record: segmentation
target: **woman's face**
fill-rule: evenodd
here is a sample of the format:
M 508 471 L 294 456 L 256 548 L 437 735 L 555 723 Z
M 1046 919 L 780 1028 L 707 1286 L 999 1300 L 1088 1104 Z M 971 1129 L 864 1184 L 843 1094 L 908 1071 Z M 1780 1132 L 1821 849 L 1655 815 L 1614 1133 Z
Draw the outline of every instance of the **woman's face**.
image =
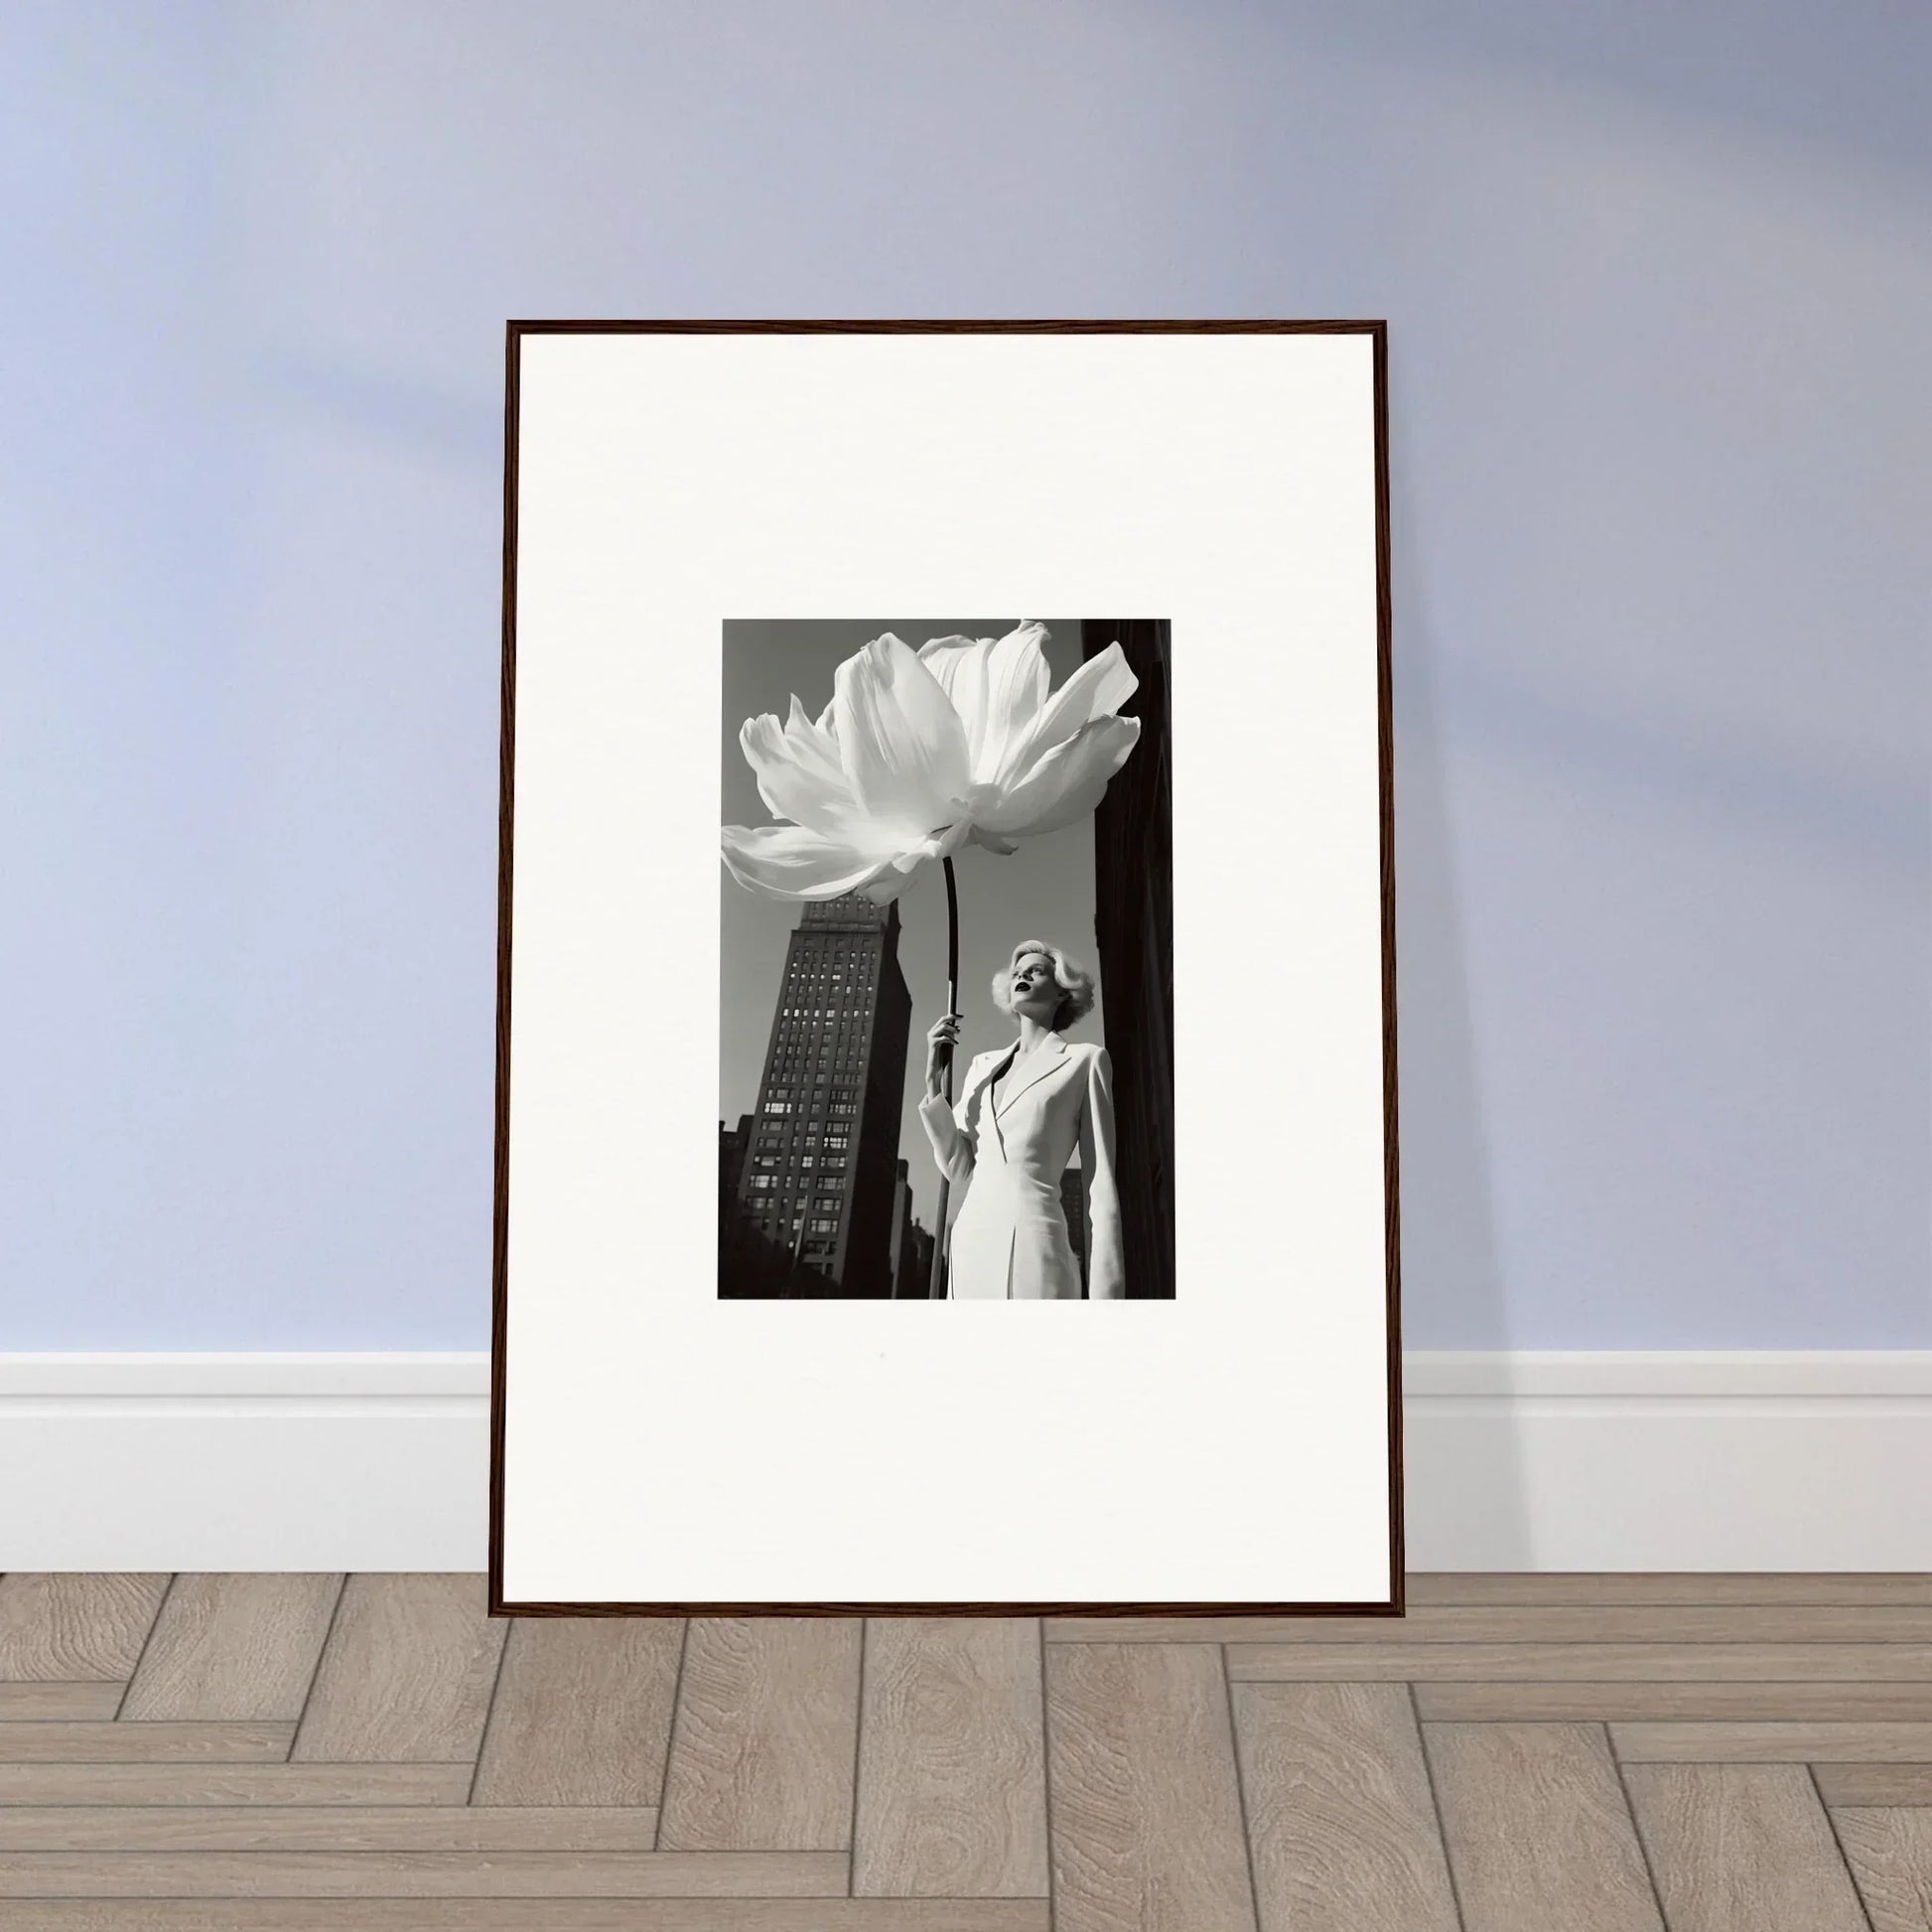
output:
M 1009 998 L 1014 1016 L 1030 1018 L 1041 1026 L 1050 1026 L 1065 993 L 1055 977 L 1051 960 L 1046 955 L 1031 952 L 1022 955 L 1012 969 Z

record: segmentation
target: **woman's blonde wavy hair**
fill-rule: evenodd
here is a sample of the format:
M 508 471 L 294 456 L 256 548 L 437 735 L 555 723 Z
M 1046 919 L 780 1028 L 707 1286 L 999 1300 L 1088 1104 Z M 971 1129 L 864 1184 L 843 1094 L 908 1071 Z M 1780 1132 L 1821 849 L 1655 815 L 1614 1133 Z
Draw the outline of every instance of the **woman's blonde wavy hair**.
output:
M 1063 1032 L 1091 1012 L 1095 1004 L 1095 983 L 1093 977 L 1068 956 L 1064 949 L 1046 942 L 1027 939 L 1014 948 L 1008 967 L 994 975 L 991 982 L 992 998 L 1002 1013 L 1012 1016 L 1011 987 L 1013 974 L 1023 957 L 1032 954 L 1047 958 L 1063 995 L 1051 1023 L 1052 1032 Z

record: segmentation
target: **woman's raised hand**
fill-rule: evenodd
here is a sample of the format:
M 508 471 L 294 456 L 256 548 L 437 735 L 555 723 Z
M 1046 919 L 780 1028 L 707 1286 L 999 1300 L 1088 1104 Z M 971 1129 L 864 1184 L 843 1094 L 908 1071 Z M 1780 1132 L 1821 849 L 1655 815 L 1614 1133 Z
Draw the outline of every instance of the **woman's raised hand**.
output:
M 958 1042 L 961 1016 L 953 1012 L 941 1017 L 927 1032 L 926 1083 L 928 1094 L 935 1097 L 940 1093 L 940 1073 L 949 1062 Z

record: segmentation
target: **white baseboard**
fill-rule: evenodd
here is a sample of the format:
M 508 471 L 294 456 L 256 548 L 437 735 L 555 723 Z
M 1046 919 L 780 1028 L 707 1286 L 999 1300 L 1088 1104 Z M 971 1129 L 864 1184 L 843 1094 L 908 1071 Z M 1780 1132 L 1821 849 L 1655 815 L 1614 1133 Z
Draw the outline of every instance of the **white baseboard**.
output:
M 1409 1560 L 1414 1570 L 1932 1571 L 1932 1351 L 1830 1353 L 1411 1353 L 1405 1365 Z M 23 1570 L 481 1570 L 485 1559 L 487 1360 L 482 1354 L 0 1355 L 0 1568 Z
M 487 1357 L 480 1354 L 167 1354 L 0 1355 L 0 1568 L 19 1570 L 212 1571 L 482 1570 L 486 1562 Z
M 1414 1571 L 1932 1571 L 1932 1351 L 1836 1352 L 1412 1354 L 1405 1363 L 1408 1561 Z

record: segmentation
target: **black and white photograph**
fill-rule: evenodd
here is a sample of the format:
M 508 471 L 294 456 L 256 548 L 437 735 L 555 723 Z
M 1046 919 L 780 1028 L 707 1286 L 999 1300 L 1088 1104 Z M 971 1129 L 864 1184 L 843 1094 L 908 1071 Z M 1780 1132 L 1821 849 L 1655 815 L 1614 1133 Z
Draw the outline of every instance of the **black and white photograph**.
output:
M 494 1388 L 498 1600 L 507 1605 L 753 1609 L 824 1605 L 1389 1605 L 1400 1574 L 1394 932 L 1384 336 L 1379 323 L 515 323 L 507 345 Z M 1292 1469 L 1286 1536 L 1257 1539 L 1237 1469 Z M 665 1480 L 702 1444 L 702 1482 Z
M 1154 1300 L 1173 1298 L 1173 892 L 1168 621 L 927 619 L 729 621 L 723 624 L 722 882 L 718 1297 L 729 1300 Z

